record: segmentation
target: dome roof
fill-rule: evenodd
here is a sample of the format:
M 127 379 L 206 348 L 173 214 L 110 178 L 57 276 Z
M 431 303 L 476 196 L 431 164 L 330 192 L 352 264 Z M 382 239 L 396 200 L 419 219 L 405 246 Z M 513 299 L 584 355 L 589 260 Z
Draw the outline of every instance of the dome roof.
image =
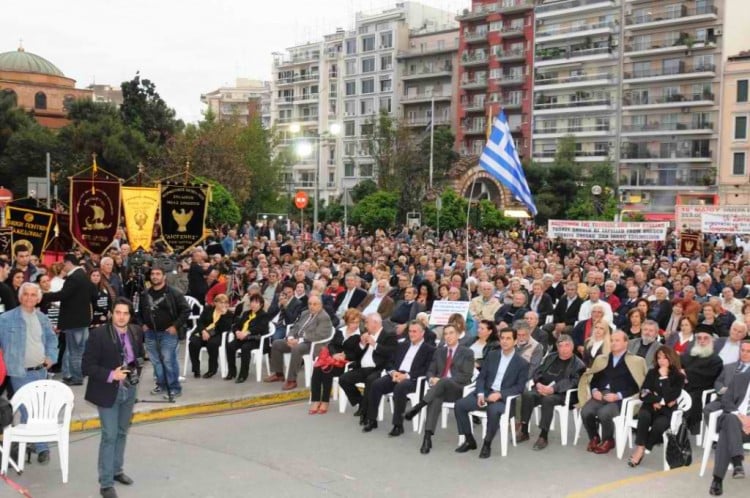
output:
M 26 73 L 34 73 L 45 74 L 64 77 L 62 71 L 49 61 L 37 55 L 27 52 L 21 47 L 16 51 L 0 53 L 0 71 L 10 71 Z

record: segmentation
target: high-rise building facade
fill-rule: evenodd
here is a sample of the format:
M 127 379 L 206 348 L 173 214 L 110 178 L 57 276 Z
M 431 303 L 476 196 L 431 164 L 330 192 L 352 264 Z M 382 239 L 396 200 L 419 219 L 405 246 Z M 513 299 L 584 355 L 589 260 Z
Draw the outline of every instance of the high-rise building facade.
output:
M 264 127 L 270 126 L 270 95 L 271 91 L 270 82 L 254 80 L 243 78 L 237 78 L 234 86 L 223 86 L 211 92 L 201 95 L 201 102 L 207 105 L 208 109 L 220 120 L 236 120 L 246 124 L 254 117 L 259 117 Z
M 724 68 L 721 95 L 721 123 L 719 185 L 720 203 L 724 205 L 750 205 L 750 132 L 749 128 L 750 114 L 750 50 L 737 55 L 729 57 Z

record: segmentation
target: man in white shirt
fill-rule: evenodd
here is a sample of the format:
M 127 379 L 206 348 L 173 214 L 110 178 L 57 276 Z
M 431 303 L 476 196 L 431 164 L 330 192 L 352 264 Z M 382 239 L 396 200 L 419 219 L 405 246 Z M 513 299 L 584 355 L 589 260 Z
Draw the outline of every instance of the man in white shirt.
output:
M 350 308 L 356 308 L 367 296 L 367 292 L 359 287 L 360 277 L 356 274 L 351 272 L 346 274 L 344 284 L 345 282 L 346 291 L 338 295 L 334 303 L 336 311 L 336 315 L 341 319 L 346 311 Z
M 726 365 L 737 362 L 740 354 L 740 343 L 747 337 L 748 327 L 743 321 L 735 320 L 732 324 L 729 332 L 729 336 L 716 339 L 714 343 L 714 349 L 721 358 L 724 365 Z
M 591 307 L 595 304 L 601 304 L 604 314 L 604 319 L 610 326 L 613 322 L 613 313 L 611 307 L 607 302 L 600 299 L 601 295 L 601 290 L 596 286 L 590 286 L 588 290 L 589 292 L 589 299 L 582 303 L 579 311 L 578 320 L 581 321 L 588 320 L 591 316 Z
M 723 308 L 732 313 L 736 317 L 742 316 L 742 310 L 744 302 L 741 300 L 736 298 L 734 294 L 734 290 L 728 286 L 723 288 L 721 292 L 722 296 L 721 303 Z
M 480 295 L 472 299 L 469 309 L 470 312 L 475 321 L 487 320 L 494 321 L 495 314 L 501 305 L 500 301 L 494 296 L 495 289 L 494 285 L 490 282 L 485 281 L 478 284 Z

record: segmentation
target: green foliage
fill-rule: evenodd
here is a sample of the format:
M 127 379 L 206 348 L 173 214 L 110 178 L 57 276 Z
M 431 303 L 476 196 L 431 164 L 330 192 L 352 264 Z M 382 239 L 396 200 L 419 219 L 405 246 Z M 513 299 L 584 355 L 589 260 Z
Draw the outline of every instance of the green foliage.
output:
M 165 145 L 169 139 L 179 132 L 184 126 L 183 122 L 175 118 L 175 111 L 168 107 L 166 103 L 157 92 L 155 84 L 148 79 L 141 79 L 138 71 L 134 78 L 121 84 L 123 102 L 120 108 L 120 113 L 125 124 L 141 131 L 148 142 L 154 144 Z
M 378 228 L 386 230 L 396 225 L 397 210 L 396 206 L 398 197 L 395 192 L 379 191 L 364 198 L 356 205 L 352 211 L 351 216 L 353 224 L 361 224 L 365 230 L 372 233 Z
M 468 204 L 467 199 L 458 196 L 454 190 L 450 189 L 446 189 L 441 195 L 442 205 L 439 222 L 441 231 L 449 229 L 454 230 L 466 226 L 466 216 Z M 437 212 L 435 202 L 424 203 L 422 210 L 424 223 L 431 227 L 437 227 Z
M 232 196 L 227 189 L 217 182 L 204 177 L 197 177 L 198 181 L 211 185 L 211 195 L 208 207 L 208 224 L 227 224 L 232 225 L 240 223 L 242 218 L 239 207 Z
M 11 190 L 16 198 L 27 196 L 27 176 L 46 176 L 46 153 L 50 152 L 53 156 L 59 146 L 55 134 L 35 123 L 29 123 L 8 137 L 3 152 L 0 156 L 0 175 L 2 186 Z
M 249 191 L 243 207 L 243 214 L 250 219 L 254 219 L 259 212 L 276 212 L 284 203 L 278 199 L 281 188 L 281 165 L 277 162 L 272 161 L 270 143 L 268 133 L 262 126 L 260 118 L 256 117 L 241 131 L 239 144 L 241 148 L 245 165 L 249 173 Z
M 356 184 L 349 192 L 353 202 L 358 202 L 362 199 L 378 191 L 378 187 L 374 180 L 369 179 L 365 179 Z
M 479 219 L 480 219 L 478 228 L 482 230 L 507 230 L 515 226 L 517 222 L 514 219 L 505 217 L 502 211 L 498 209 L 490 200 L 484 199 L 479 204 Z
M 16 108 L 15 103 L 15 98 L 8 92 L 0 91 L 0 155 L 2 155 L 8 141 L 14 133 L 22 129 L 28 128 L 35 124 L 34 120 L 26 114 L 23 110 Z

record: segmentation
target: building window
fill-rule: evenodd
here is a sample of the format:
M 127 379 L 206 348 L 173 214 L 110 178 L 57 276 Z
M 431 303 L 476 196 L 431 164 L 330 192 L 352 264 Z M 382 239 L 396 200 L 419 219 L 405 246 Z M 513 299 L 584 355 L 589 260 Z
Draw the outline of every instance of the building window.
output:
M 745 170 L 746 156 L 745 152 L 733 152 L 733 164 L 732 175 L 739 176 L 745 176 Z
M 349 39 L 345 41 L 346 53 L 348 55 L 355 54 L 356 52 L 356 39 Z
M 354 156 L 356 152 L 356 142 L 349 142 L 345 143 L 345 150 L 344 152 L 346 156 Z M 349 176 L 353 176 L 351 175 L 346 175 Z
M 393 44 L 393 37 L 392 32 L 387 32 L 385 33 L 381 33 L 380 36 L 380 47 L 381 49 L 392 48 Z
M 748 80 L 738 80 L 737 85 L 737 102 L 748 102 Z
M 360 136 L 367 136 L 372 135 L 373 131 L 373 123 L 369 122 L 371 123 L 365 123 L 360 126 Z M 362 142 L 365 143 L 367 142 Z
M 373 175 L 373 165 L 371 164 L 364 164 L 360 165 L 360 176 L 363 177 L 372 177 Z
M 35 96 L 35 106 L 34 104 L 35 109 L 46 109 L 47 107 L 47 99 L 46 95 L 42 92 L 38 92 Z
M 747 140 L 747 116 L 743 115 L 743 116 L 735 116 L 734 139 L 737 140 Z
M 355 136 L 355 122 L 353 121 L 346 121 L 344 124 L 344 131 L 345 136 L 349 137 L 351 136 Z
M 392 89 L 392 81 L 389 77 L 388 79 L 381 79 L 380 82 L 380 91 L 383 92 L 390 92 Z
M 373 100 L 371 99 L 365 99 L 361 101 L 360 102 L 360 114 L 365 116 L 373 114 L 374 111 L 373 106 Z
M 346 76 L 350 76 L 356 74 L 356 59 L 352 59 L 354 60 L 349 60 L 345 61 L 345 74 Z
M 381 97 L 379 103 L 379 107 L 380 111 L 383 111 L 389 113 L 391 112 L 391 97 Z
M 362 59 L 362 73 L 367 73 L 374 72 L 375 70 L 375 58 L 368 58 L 366 59 Z
M 374 80 L 372 79 L 366 79 L 361 81 L 361 93 L 363 94 L 367 94 L 374 93 Z
M 382 56 L 381 59 L 381 70 L 385 71 L 386 70 L 391 70 L 392 68 L 392 55 L 388 55 L 386 56 Z
M 347 177 L 353 177 L 356 175 L 354 174 L 355 164 L 352 162 L 346 162 L 344 166 L 344 176 Z
M 375 49 L 375 37 L 373 36 L 362 37 L 362 51 L 365 52 L 371 51 Z
M 356 82 L 352 81 L 347 81 L 345 84 L 345 95 L 347 96 L 351 96 L 356 94 Z

